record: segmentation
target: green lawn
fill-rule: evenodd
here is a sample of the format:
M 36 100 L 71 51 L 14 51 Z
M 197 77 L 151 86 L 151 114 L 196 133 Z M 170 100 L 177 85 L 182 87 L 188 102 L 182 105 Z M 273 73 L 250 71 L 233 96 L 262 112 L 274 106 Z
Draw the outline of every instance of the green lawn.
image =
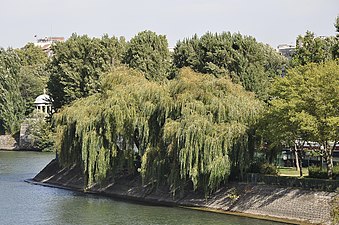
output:
M 278 167 L 278 175 L 281 176 L 299 176 L 299 171 L 297 171 L 295 167 Z M 308 168 L 303 168 L 303 176 L 308 176 Z

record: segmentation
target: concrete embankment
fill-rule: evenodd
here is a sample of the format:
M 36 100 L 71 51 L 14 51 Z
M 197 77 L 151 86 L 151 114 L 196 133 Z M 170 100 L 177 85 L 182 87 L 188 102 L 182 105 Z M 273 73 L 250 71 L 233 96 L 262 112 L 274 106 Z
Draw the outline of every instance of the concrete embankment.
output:
M 186 193 L 179 197 L 173 198 L 172 194 L 165 188 L 161 188 L 154 191 L 150 185 L 142 185 L 140 179 L 136 178 L 132 179 L 124 178 L 103 186 L 93 186 L 92 188 L 84 190 L 84 179 L 81 172 L 78 168 L 74 167 L 66 169 L 59 167 L 57 161 L 51 161 L 33 180 L 33 182 L 49 186 L 58 187 L 108 196 L 116 198 L 145 202 L 155 204 L 188 207 L 196 208 L 202 210 L 212 211 L 278 221 L 294 224 L 323 224 L 327 225 L 331 224 L 332 218 L 333 201 L 339 194 L 335 192 L 313 191 L 294 188 L 279 187 L 271 185 L 258 185 L 242 183 L 231 183 L 217 191 L 217 192 L 207 198 L 202 194 L 191 192 Z
M 17 140 L 11 135 L 0 135 L 0 150 L 14 150 L 18 148 Z

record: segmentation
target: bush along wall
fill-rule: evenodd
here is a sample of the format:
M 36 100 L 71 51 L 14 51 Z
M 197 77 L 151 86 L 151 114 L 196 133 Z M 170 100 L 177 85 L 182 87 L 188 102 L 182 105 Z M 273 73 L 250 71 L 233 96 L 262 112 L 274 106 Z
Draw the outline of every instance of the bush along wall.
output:
M 311 166 L 307 169 L 309 169 L 309 177 L 311 178 L 328 179 L 328 174 L 326 168 L 322 168 L 317 166 Z M 339 165 L 333 167 L 333 179 L 339 179 Z
M 286 187 L 295 187 L 307 189 L 311 190 L 330 191 L 336 191 L 339 186 L 339 180 L 320 179 L 312 178 L 302 178 L 296 177 L 280 176 L 268 175 L 253 173 L 249 173 L 245 175 L 245 177 L 244 181 L 248 183 L 263 183 L 269 185 L 276 185 Z

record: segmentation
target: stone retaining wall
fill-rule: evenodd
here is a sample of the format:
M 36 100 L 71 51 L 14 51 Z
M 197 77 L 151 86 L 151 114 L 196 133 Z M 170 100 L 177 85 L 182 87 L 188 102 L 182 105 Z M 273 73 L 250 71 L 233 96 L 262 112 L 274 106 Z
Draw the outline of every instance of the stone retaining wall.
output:
M 29 127 L 29 124 L 25 122 L 24 121 L 21 125 L 19 134 L 15 137 L 11 135 L 0 135 L 0 150 L 39 150 L 35 145 L 34 140 L 31 135 L 27 132 Z
M 80 170 L 75 167 L 67 169 L 59 167 L 57 162 L 54 160 L 42 171 L 34 178 L 35 181 L 58 186 L 119 198 L 159 204 L 173 205 L 180 206 L 195 207 L 233 213 L 238 213 L 267 219 L 288 221 L 293 224 L 319 224 L 330 225 L 332 222 L 333 199 L 339 196 L 338 192 L 315 191 L 289 187 L 280 187 L 272 185 L 240 183 L 232 183 L 228 184 L 212 195 L 207 198 L 203 195 L 192 191 L 184 193 L 178 197 L 174 198 L 166 187 L 154 190 L 151 185 L 142 185 L 140 177 L 129 178 L 125 178 L 118 180 L 114 183 L 94 186 L 88 189 L 84 190 L 84 180 Z
M 33 140 L 32 135 L 30 135 L 28 131 L 29 127 L 29 125 L 26 120 L 25 122 L 22 123 L 20 129 L 19 143 L 20 149 L 31 150 L 39 150 L 35 147 L 34 138 Z
M 13 150 L 18 148 L 18 145 L 16 139 L 11 135 L 0 135 L 0 150 Z
M 331 215 L 332 209 L 331 202 L 337 194 L 333 192 L 312 191 L 293 188 L 289 188 L 266 185 L 246 185 L 245 188 L 236 187 L 236 191 L 239 191 L 237 199 L 234 199 L 232 204 L 227 204 L 223 203 L 227 198 L 221 196 L 216 199 L 218 201 L 213 201 L 207 205 L 210 207 L 221 207 L 223 210 L 239 212 L 288 219 L 317 224 L 331 224 Z M 221 195 L 225 196 L 223 193 Z

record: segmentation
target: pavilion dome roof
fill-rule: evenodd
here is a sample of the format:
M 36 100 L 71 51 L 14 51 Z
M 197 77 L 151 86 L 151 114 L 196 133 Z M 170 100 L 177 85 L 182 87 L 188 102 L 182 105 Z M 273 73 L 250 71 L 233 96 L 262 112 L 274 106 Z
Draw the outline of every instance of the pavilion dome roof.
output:
M 34 104 L 50 104 L 52 99 L 51 98 L 50 96 L 46 94 L 41 94 L 43 95 L 39 95 L 35 100 Z

